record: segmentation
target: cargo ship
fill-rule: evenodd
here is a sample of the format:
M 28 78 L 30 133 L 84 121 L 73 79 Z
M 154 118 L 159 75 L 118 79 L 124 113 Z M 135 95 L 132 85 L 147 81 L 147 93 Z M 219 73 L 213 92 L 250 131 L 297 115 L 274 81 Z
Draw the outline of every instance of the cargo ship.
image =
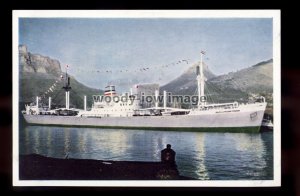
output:
M 260 97 L 256 102 L 248 103 L 238 103 L 237 101 L 226 103 L 209 103 L 205 98 L 205 92 L 204 90 L 206 79 L 203 73 L 203 64 L 202 57 L 205 52 L 201 52 L 200 64 L 196 66 L 197 91 L 198 101 L 197 106 L 187 109 L 172 107 L 167 107 L 168 104 L 166 91 L 162 92 L 163 103 L 159 104 L 158 98 L 160 95 L 159 88 L 155 88 L 154 95 L 155 104 L 146 108 L 141 98 L 141 94 L 131 88 L 130 92 L 120 95 L 116 91 L 115 85 L 108 85 L 105 89 L 104 95 L 99 99 L 95 99 L 91 108 L 87 110 L 86 99 L 86 95 L 84 98 L 84 109 L 70 108 L 70 92 L 72 89 L 70 83 L 70 78 L 66 71 L 66 81 L 63 87 L 65 94 L 66 103 L 64 108 L 51 109 L 51 98 L 49 97 L 48 107 L 42 107 L 39 97 L 36 97 L 36 103 L 29 105 L 25 105 L 25 110 L 22 111 L 25 121 L 30 124 L 41 125 L 66 126 L 98 127 L 105 128 L 145 129 L 201 131 L 243 132 L 259 132 L 267 104 L 264 97 Z M 134 86 L 138 89 L 138 84 Z

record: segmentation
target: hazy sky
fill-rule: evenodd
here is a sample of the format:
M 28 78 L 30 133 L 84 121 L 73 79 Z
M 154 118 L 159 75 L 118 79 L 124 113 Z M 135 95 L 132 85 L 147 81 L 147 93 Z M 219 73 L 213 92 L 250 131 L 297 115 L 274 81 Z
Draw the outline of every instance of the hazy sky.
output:
M 206 51 L 205 62 L 213 73 L 218 75 L 241 69 L 272 58 L 272 19 L 144 19 L 93 19 L 39 18 L 21 18 L 19 22 L 19 43 L 27 45 L 29 51 L 50 57 L 59 60 L 63 67 L 67 64 L 71 66 L 69 72 L 81 82 L 89 86 L 102 89 L 109 83 L 116 84 L 122 90 L 135 83 L 150 83 L 154 82 L 164 84 L 172 80 L 178 76 L 194 63 L 200 60 L 200 50 Z M 183 62 L 176 64 L 181 59 L 189 59 L 189 64 Z M 138 71 L 142 68 L 150 68 L 145 71 Z M 162 67 L 161 66 L 174 63 L 172 66 Z M 110 69 L 113 73 L 105 73 Z

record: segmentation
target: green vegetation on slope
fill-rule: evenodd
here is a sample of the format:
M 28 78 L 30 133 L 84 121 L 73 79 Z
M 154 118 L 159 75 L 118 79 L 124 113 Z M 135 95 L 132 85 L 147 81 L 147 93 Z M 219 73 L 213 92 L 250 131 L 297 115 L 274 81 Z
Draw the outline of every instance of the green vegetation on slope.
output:
M 40 73 L 22 73 L 20 80 L 20 88 L 19 90 L 20 94 L 20 98 L 19 102 L 26 103 L 34 102 L 37 96 L 42 96 L 58 79 L 59 81 L 53 91 L 49 93 L 45 98 L 41 100 L 44 104 L 48 104 L 48 96 L 52 97 L 52 102 L 53 106 L 65 106 L 65 92 L 63 88 L 64 82 L 60 78 L 52 75 Z M 77 108 L 83 108 L 84 102 L 84 95 L 88 96 L 87 97 L 87 107 L 91 107 L 93 101 L 92 99 L 92 95 L 102 94 L 103 91 L 87 87 L 79 82 L 73 77 L 70 78 L 71 86 L 72 88 L 70 92 L 70 106 L 73 106 Z

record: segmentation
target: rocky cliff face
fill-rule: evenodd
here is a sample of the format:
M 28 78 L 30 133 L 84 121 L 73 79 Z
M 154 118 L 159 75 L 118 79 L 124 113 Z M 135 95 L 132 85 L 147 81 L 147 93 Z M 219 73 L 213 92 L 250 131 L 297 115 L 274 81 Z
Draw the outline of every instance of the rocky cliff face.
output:
M 24 45 L 20 45 L 19 48 L 19 58 L 20 70 L 21 72 L 38 73 L 46 73 L 51 74 L 56 76 L 61 74 L 61 66 L 59 61 L 48 57 L 37 54 L 32 54 L 28 51 L 26 46 Z
M 20 44 L 19 49 L 20 82 L 19 80 L 20 95 L 19 99 L 20 105 L 20 109 L 24 109 L 24 103 L 29 103 L 35 101 L 36 95 L 42 98 L 41 103 L 48 103 L 48 97 L 53 97 L 52 102 L 53 106 L 60 106 L 64 107 L 65 103 L 65 97 L 63 88 L 64 82 L 60 77 L 63 73 L 64 74 L 61 70 L 60 62 L 49 57 L 37 54 L 33 54 L 28 51 L 26 46 Z M 70 102 L 71 106 L 79 108 L 83 108 L 83 98 L 86 94 L 87 98 L 87 104 L 89 108 L 92 104 L 92 95 L 101 94 L 103 91 L 96 89 L 90 88 L 79 82 L 75 78 L 71 76 L 71 81 Z M 55 84 L 57 85 L 49 91 L 49 88 Z M 44 93 L 48 91 L 47 95 Z

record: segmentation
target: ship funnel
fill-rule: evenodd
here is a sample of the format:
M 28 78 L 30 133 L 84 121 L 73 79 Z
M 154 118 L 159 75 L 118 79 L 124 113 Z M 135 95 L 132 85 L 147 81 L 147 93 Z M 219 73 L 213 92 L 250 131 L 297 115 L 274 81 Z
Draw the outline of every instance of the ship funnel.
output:
M 116 95 L 116 93 L 115 86 L 111 85 L 107 85 L 109 86 L 105 87 L 105 90 L 104 95 L 107 96 L 112 96 Z

